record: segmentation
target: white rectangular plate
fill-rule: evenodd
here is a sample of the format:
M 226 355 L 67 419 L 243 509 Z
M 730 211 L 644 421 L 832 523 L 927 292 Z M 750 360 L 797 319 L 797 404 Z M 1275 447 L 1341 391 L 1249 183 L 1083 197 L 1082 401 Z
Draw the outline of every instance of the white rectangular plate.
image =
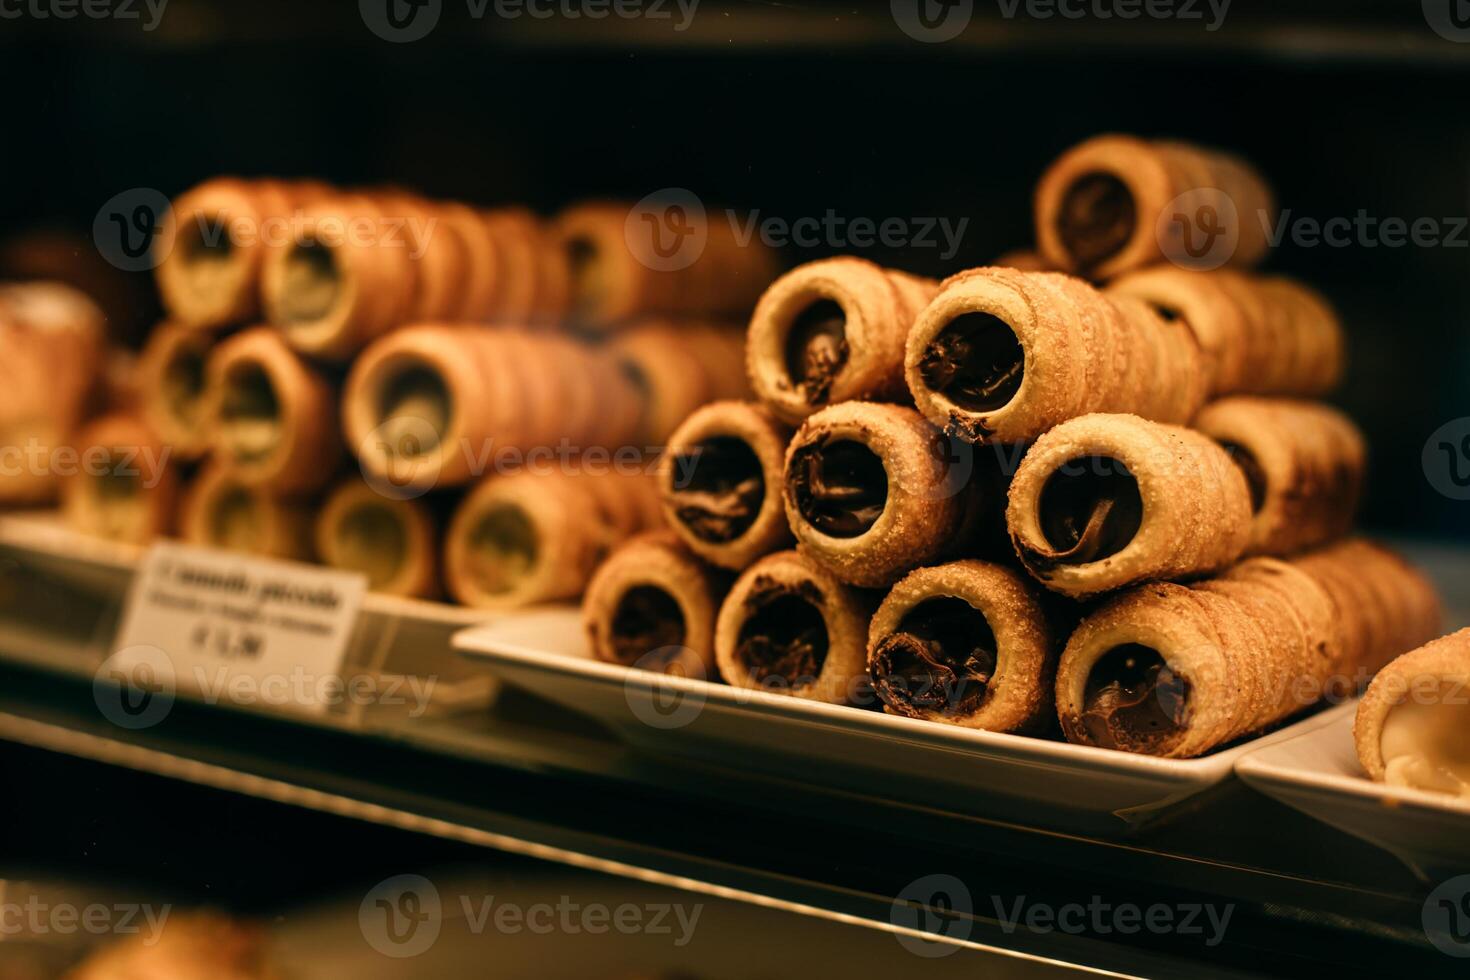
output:
M 1117 835 L 1159 817 L 1171 808 L 1230 777 L 1235 763 L 1248 749 L 1332 724 L 1344 708 L 1319 714 L 1257 740 L 1195 760 L 1167 760 L 1041 739 L 973 730 L 692 679 L 660 675 L 596 661 L 590 657 L 577 610 L 563 607 L 529 611 L 460 632 L 453 641 L 458 649 L 487 663 L 503 680 L 590 716 L 621 734 L 631 745 L 649 752 L 687 756 L 726 767 L 754 769 L 777 778 L 824 786 L 982 817 L 1059 830 Z
M 1448 796 L 1377 783 L 1364 776 L 1351 737 L 1355 703 L 1338 710 L 1331 723 L 1246 753 L 1235 765 L 1241 780 L 1263 793 L 1332 826 L 1377 845 L 1393 853 L 1424 878 L 1470 871 L 1470 804 Z

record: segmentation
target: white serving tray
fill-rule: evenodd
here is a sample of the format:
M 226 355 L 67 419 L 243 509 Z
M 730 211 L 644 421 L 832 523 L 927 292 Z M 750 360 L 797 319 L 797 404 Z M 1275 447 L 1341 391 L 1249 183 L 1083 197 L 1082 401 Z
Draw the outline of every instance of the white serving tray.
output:
M 1470 872 L 1470 803 L 1445 795 L 1376 783 L 1362 773 L 1351 734 L 1356 703 L 1336 711 L 1330 723 L 1250 751 L 1236 763 L 1236 773 L 1251 787 L 1326 824 L 1366 840 L 1394 854 L 1425 880 L 1436 880 L 1447 875 Z
M 1343 707 L 1316 715 L 1260 739 L 1195 760 L 1167 760 L 1047 740 L 973 730 L 692 679 L 655 674 L 597 661 L 590 656 L 576 608 L 534 609 L 460 632 L 453 640 L 459 650 L 486 663 L 503 680 L 589 716 L 619 733 L 631 746 L 653 753 L 691 757 L 715 765 L 762 771 L 780 779 L 812 783 L 957 813 L 1060 831 L 1119 836 L 1159 818 L 1184 802 L 1230 778 L 1236 761 L 1249 750 L 1335 723 Z

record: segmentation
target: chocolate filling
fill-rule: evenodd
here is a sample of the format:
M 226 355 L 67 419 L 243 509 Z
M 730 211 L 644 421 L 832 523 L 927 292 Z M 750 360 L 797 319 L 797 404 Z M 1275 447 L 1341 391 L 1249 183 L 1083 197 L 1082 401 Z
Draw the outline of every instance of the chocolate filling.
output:
M 538 557 L 538 541 L 535 527 L 519 507 L 500 505 L 491 508 L 479 516 L 469 537 L 466 570 L 478 587 L 487 594 L 501 594 L 512 591 L 536 564 Z
M 1191 686 L 1186 678 L 1173 670 L 1156 650 L 1141 644 L 1128 643 L 1111 649 L 1096 662 L 1087 679 L 1082 713 L 1079 719 L 1064 720 L 1076 735 L 1085 733 L 1088 741 L 1097 746 L 1156 754 L 1164 752 L 1183 734 L 1187 720 Z
M 1010 326 L 991 313 L 969 312 L 954 318 L 931 340 L 920 360 L 919 371 L 926 387 L 945 396 L 960 408 L 974 412 L 990 412 L 1002 408 L 1014 398 L 1024 378 L 1024 351 Z
M 650 653 L 668 648 L 679 648 L 685 643 L 686 629 L 683 613 L 674 597 L 658 586 L 637 585 L 624 593 L 612 617 L 609 640 L 618 663 L 631 666 Z M 672 653 L 668 659 L 672 661 L 676 657 Z
M 391 456 L 410 457 L 426 455 L 438 449 L 449 426 L 452 407 L 451 395 L 438 371 L 424 363 L 411 361 L 401 364 L 382 386 L 378 404 L 378 416 L 381 421 L 377 433 L 384 450 Z
M 964 599 L 952 596 L 939 596 L 922 600 L 901 618 L 897 631 L 883 638 L 875 648 L 871 671 L 875 691 L 884 704 L 898 714 L 917 719 L 935 714 L 964 717 L 973 714 L 982 705 L 997 666 L 997 642 L 986 617 Z
M 338 523 L 335 562 L 338 567 L 367 574 L 370 587 L 379 587 L 391 581 L 398 573 L 408 556 L 408 536 L 402 521 L 388 508 L 371 504 L 361 504 L 350 509 Z
M 1142 522 L 1143 506 L 1137 481 L 1122 462 L 1104 455 L 1072 459 L 1050 475 L 1042 489 L 1039 504 L 1039 517 L 1042 533 L 1054 553 L 1044 557 L 1059 563 L 1084 564 L 1109 557 L 1123 550 L 1137 534 Z
M 280 405 L 274 385 L 265 370 L 257 364 L 243 363 L 236 365 L 226 376 L 220 411 L 220 437 L 230 453 L 242 461 L 253 461 L 268 457 L 279 445 L 281 433 Z
M 845 328 L 847 316 L 840 304 L 827 298 L 810 303 L 795 319 L 787 335 L 785 357 L 788 376 L 810 404 L 821 404 L 827 402 L 834 378 L 846 364 L 848 352 Z
M 775 677 L 791 688 L 805 687 L 814 682 L 822 670 L 828 652 L 829 638 L 826 624 L 821 612 L 822 594 L 811 582 L 789 584 L 776 582 L 764 575 L 756 579 L 744 602 L 746 616 L 737 638 L 736 656 L 759 685 Z
M 333 250 L 309 238 L 296 244 L 286 258 L 280 312 L 292 324 L 310 323 L 324 319 L 338 302 L 341 286 L 341 277 Z
M 206 383 L 206 358 L 204 349 L 190 346 L 179 346 L 174 352 L 164 367 L 160 381 L 164 403 L 169 414 L 187 428 L 191 428 L 198 424 L 202 398 Z
M 1137 223 L 1136 205 L 1132 194 L 1125 183 L 1114 175 L 1103 172 L 1093 172 L 1081 176 L 1069 186 L 1062 200 L 1057 217 L 1057 230 L 1064 246 L 1080 270 L 1087 270 L 1100 264 L 1120 251 L 1132 237 Z
M 869 447 L 857 441 L 823 436 L 793 452 L 788 474 L 788 490 L 797 509 L 804 519 L 825 535 L 842 538 L 857 537 L 870 529 L 881 515 L 887 502 L 888 476 L 881 460 Z
M 1220 444 L 1244 475 L 1249 489 L 1253 512 L 1258 513 L 1264 505 L 1267 489 L 1267 479 L 1264 469 L 1251 451 L 1242 445 L 1232 442 L 1221 442 Z
M 722 543 L 737 539 L 749 529 L 759 512 L 765 496 L 765 482 L 760 460 L 744 440 L 731 436 L 720 436 L 706 440 L 687 452 L 677 454 L 673 461 L 676 481 L 672 491 L 677 518 L 703 541 Z

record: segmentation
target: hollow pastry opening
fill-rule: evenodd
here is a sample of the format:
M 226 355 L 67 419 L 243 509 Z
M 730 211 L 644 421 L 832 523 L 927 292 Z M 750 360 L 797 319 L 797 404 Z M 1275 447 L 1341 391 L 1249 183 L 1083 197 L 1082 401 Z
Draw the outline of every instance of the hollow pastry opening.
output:
M 565 241 L 564 250 L 569 270 L 574 312 L 581 314 L 591 314 L 601 309 L 609 291 L 608 271 L 595 241 L 587 236 L 574 236 Z
M 1184 735 L 1188 718 L 1191 687 L 1186 677 L 1174 670 L 1156 649 L 1142 644 L 1126 643 L 1108 650 L 1093 666 L 1086 681 L 1080 724 L 1092 745 L 1150 754 L 1163 754 Z
M 293 244 L 284 261 L 284 273 L 278 311 L 288 324 L 310 324 L 326 318 L 339 301 L 342 285 L 342 276 L 334 250 L 309 237 Z
M 212 297 L 231 288 L 238 274 L 233 262 L 234 248 L 226 226 L 226 220 L 222 215 L 198 213 L 180 222 L 173 246 L 179 253 L 187 273 L 186 280 L 190 288 L 200 297 Z
M 921 358 L 919 368 L 921 377 L 927 389 L 943 395 L 960 408 L 974 412 L 993 412 L 1010 403 L 1018 391 L 1024 378 L 1025 354 L 1011 326 L 993 314 L 975 311 L 961 314 L 952 320 L 930 341 Z
M 207 528 L 212 543 L 227 550 L 252 551 L 264 531 L 264 521 L 257 498 L 243 487 L 231 487 L 221 492 L 214 500 L 210 508 Z
M 1265 502 L 1267 487 L 1267 480 L 1265 472 L 1256 456 L 1246 447 L 1238 443 L 1227 441 L 1223 441 L 1219 443 L 1245 477 L 1249 490 L 1253 513 L 1259 513 Z
M 1081 175 L 1068 186 L 1062 198 L 1056 221 L 1060 240 L 1078 267 L 1083 270 L 1097 266 L 1121 251 L 1134 234 L 1137 222 L 1137 206 L 1132 193 L 1125 182 L 1113 174 L 1096 171 Z
M 798 448 L 792 455 L 789 477 L 789 489 L 798 511 L 806 521 L 823 534 L 840 538 L 853 538 L 867 532 L 877 521 L 886 506 L 888 494 L 888 475 L 880 457 L 865 444 L 849 439 L 823 437 Z
M 500 595 L 512 592 L 536 565 L 539 555 L 539 538 L 533 522 L 520 507 L 510 504 L 500 504 L 486 509 L 475 521 L 469 535 L 467 553 L 466 572 L 479 590 L 487 595 Z
M 1443 680 L 1433 685 L 1413 685 L 1404 702 L 1391 708 L 1384 721 L 1380 742 L 1385 768 L 1385 780 L 1391 784 L 1470 798 L 1470 738 L 1465 737 L 1470 728 L 1470 685 L 1460 681 Z
M 834 300 L 821 298 L 809 303 L 795 316 L 786 335 L 785 360 L 788 377 L 810 404 L 822 404 L 828 400 L 834 379 L 846 364 L 849 352 L 846 331 L 847 316 L 842 306 Z
M 663 651 L 669 663 L 679 659 L 686 637 L 686 624 L 682 610 L 674 596 L 663 588 L 653 585 L 636 585 L 624 592 L 618 603 L 611 621 L 609 639 L 616 661 L 630 667 L 652 653 Z M 643 665 L 655 670 L 659 667 L 645 661 Z
M 349 508 L 338 521 L 335 532 L 334 566 L 366 574 L 371 588 L 377 588 L 393 581 L 408 560 L 408 531 L 400 517 L 391 508 L 371 503 L 360 503 Z
M 1043 486 L 1038 505 L 1040 529 L 1051 551 L 1047 557 L 1059 563 L 1084 564 L 1104 559 L 1122 551 L 1136 536 L 1142 523 L 1143 505 L 1137 481 L 1122 461 L 1106 456 L 1094 455 L 1072 459 L 1051 474 Z
M 164 366 L 160 381 L 163 403 L 169 415 L 186 428 L 193 428 L 200 422 L 201 406 L 206 387 L 206 352 L 204 348 L 190 345 L 181 345 L 174 348 Z
M 802 688 L 814 683 L 821 672 L 829 649 L 829 635 L 821 607 L 823 600 L 821 592 L 811 582 L 787 583 L 759 577 L 744 601 L 745 618 L 738 634 L 735 655 L 752 679 L 759 685 L 777 684 L 786 689 Z
M 260 364 L 244 362 L 234 365 L 225 375 L 220 409 L 218 438 L 236 459 L 246 462 L 257 461 L 268 457 L 278 446 L 282 432 L 281 410 L 276 389 L 267 371 Z
M 997 641 L 987 618 L 967 601 L 951 595 L 923 599 L 902 617 L 896 630 L 875 646 L 871 670 L 875 692 L 887 707 L 902 715 L 918 718 L 936 714 L 964 716 L 972 714 L 983 704 L 998 663 Z
M 431 454 L 439 449 L 450 424 L 453 408 L 453 399 L 447 384 L 438 370 L 426 362 L 413 358 L 405 358 L 390 364 L 378 387 L 377 410 L 379 443 L 387 455 L 408 458 Z
M 142 474 L 136 464 L 128 465 L 127 461 L 138 455 L 136 449 L 113 448 L 108 451 L 106 458 L 112 462 L 92 477 L 90 485 L 96 499 L 104 505 L 119 504 L 133 500 L 140 496 L 143 488 Z
M 672 493 L 677 519 L 699 538 L 710 543 L 724 543 L 738 539 L 751 527 L 759 513 L 765 497 L 764 473 L 759 458 L 747 442 L 735 436 L 718 436 L 703 441 L 689 450 L 675 454 Z

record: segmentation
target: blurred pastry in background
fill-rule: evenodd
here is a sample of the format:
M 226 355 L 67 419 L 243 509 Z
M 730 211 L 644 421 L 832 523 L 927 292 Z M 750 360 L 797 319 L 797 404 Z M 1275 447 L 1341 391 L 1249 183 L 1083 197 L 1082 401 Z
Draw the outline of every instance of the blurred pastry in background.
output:
M 63 484 L 63 514 L 70 527 L 89 535 L 128 544 L 143 545 L 171 531 L 176 514 L 178 479 L 168 448 L 141 418 L 126 413 L 100 417 L 81 428 L 74 441 L 76 467 Z

